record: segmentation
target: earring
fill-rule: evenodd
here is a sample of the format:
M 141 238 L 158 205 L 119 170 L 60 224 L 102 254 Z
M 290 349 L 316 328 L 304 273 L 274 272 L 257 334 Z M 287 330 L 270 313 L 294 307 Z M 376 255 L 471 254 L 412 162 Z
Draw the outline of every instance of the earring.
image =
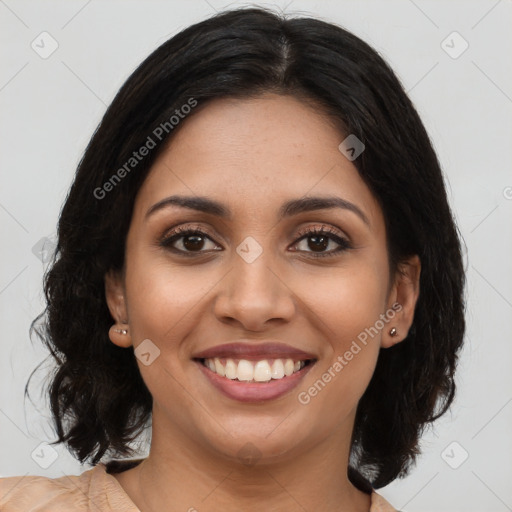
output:
M 389 334 L 389 335 L 393 337 L 397 335 L 397 331 L 395 327 L 394 327 L 390 329 Z
M 129 347 L 132 343 L 132 338 L 130 333 L 128 323 L 119 322 L 112 325 L 109 329 L 108 335 L 110 340 L 116 345 L 125 348 Z

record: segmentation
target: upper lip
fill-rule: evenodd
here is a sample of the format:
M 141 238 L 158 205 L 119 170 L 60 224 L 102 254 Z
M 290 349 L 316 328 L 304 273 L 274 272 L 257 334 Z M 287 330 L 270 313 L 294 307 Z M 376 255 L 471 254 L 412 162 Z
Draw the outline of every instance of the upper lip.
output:
M 223 358 L 244 359 L 263 359 L 268 358 L 272 359 L 287 358 L 297 360 L 316 359 L 315 355 L 301 350 L 280 342 L 270 342 L 256 343 L 250 340 L 245 341 L 228 343 L 215 346 L 194 354 L 191 358 L 198 359 Z

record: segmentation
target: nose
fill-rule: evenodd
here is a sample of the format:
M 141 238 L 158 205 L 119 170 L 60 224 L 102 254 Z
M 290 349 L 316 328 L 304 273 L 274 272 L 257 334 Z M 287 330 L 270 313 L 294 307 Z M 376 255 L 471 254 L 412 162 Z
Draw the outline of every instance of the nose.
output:
M 249 263 L 237 254 L 235 254 L 232 268 L 221 282 L 218 295 L 215 301 L 214 312 L 219 321 L 226 323 L 238 323 L 245 331 L 260 331 L 268 328 L 268 324 L 279 322 L 285 323 L 290 321 L 295 313 L 296 305 L 291 285 L 278 265 L 274 264 L 265 255 L 271 251 L 264 251 L 256 260 Z

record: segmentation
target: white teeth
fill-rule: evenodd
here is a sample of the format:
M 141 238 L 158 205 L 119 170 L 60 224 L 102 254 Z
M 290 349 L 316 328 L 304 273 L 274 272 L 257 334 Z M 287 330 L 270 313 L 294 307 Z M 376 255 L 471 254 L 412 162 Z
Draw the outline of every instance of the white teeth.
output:
M 237 367 L 232 359 L 228 359 L 226 363 L 225 370 L 225 376 L 230 379 L 233 380 L 237 378 Z
M 286 376 L 291 376 L 294 370 L 294 364 L 293 360 L 289 359 L 287 359 L 284 365 L 284 371 Z
M 274 379 L 279 379 L 283 378 L 285 374 L 284 371 L 284 365 L 281 359 L 276 359 L 272 365 L 271 376 Z
M 204 359 L 205 366 L 215 373 L 228 379 L 248 382 L 252 381 L 259 382 L 267 382 L 289 376 L 303 368 L 306 364 L 305 361 L 294 361 L 289 358 L 285 360 L 276 358 L 270 366 L 268 360 L 252 361 L 242 359 L 238 361 L 238 365 L 233 359 L 226 359 L 224 365 L 219 358 Z
M 258 382 L 265 382 L 270 381 L 272 377 L 271 374 L 271 369 L 268 361 L 265 360 L 257 362 L 254 368 L 254 380 Z
M 253 380 L 254 374 L 254 368 L 251 362 L 246 360 L 240 360 L 238 364 L 237 372 L 237 376 L 238 380 L 243 381 L 249 381 Z
M 218 374 L 222 376 L 225 376 L 225 369 L 218 358 L 215 358 L 214 361 L 215 370 L 214 371 Z

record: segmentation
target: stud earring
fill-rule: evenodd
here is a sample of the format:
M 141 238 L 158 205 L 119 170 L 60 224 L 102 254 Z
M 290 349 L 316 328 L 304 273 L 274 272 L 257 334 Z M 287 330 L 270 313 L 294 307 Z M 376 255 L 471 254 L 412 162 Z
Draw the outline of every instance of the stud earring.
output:
M 125 329 L 114 329 L 114 331 L 123 335 L 126 335 L 128 331 Z
M 394 327 L 390 329 L 389 334 L 390 336 L 395 337 L 397 335 L 397 331 L 395 327 Z

